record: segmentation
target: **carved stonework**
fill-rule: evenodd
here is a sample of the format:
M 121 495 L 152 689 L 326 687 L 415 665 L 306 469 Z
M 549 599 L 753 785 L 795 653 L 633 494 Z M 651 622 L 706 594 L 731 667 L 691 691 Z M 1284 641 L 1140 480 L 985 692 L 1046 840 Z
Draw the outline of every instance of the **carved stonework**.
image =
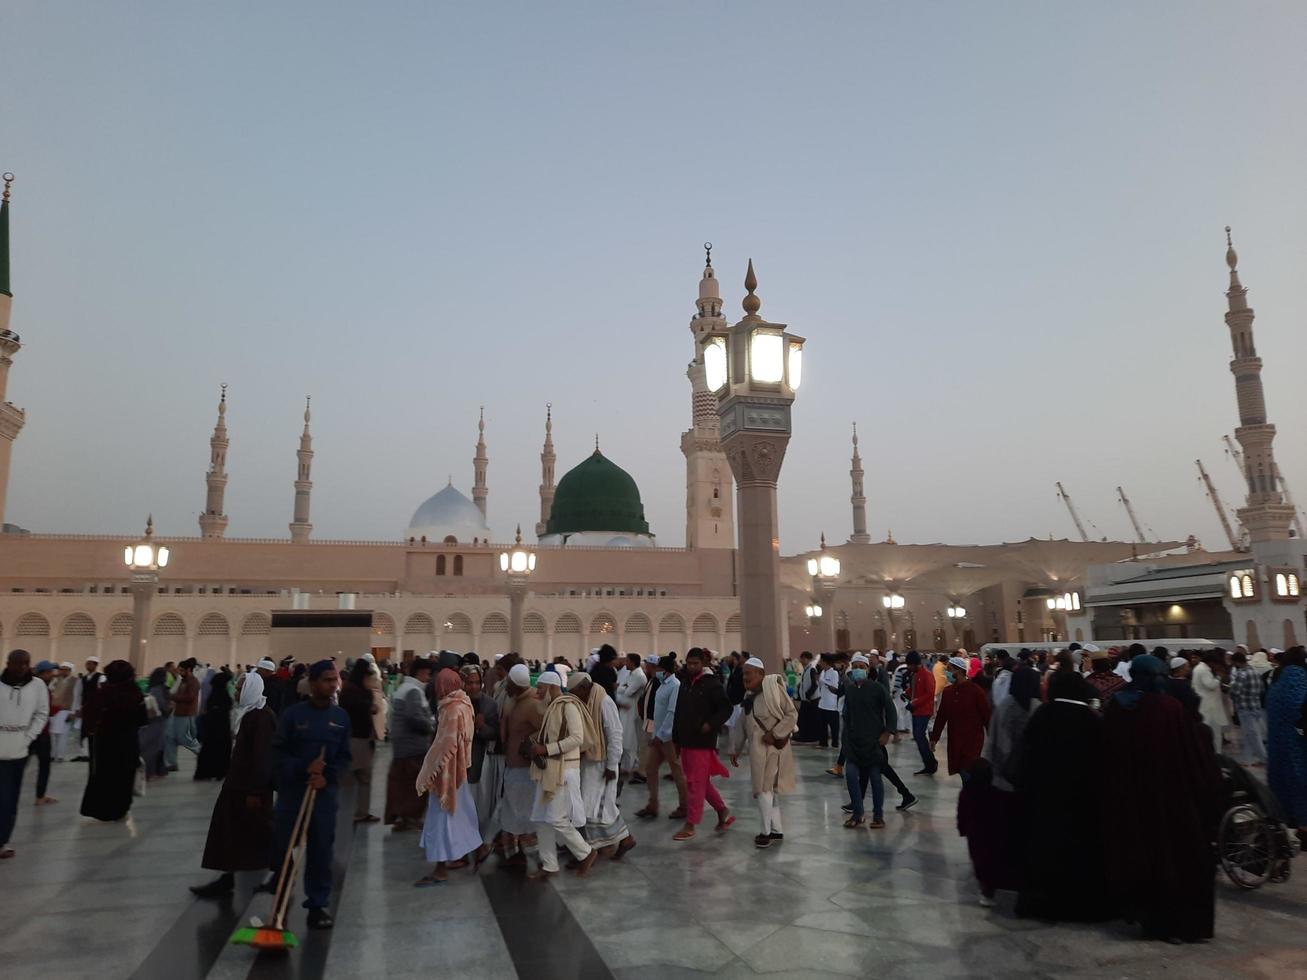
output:
M 738 483 L 743 485 L 752 484 L 775 485 L 785 453 L 788 439 L 763 437 L 740 434 L 730 439 L 724 446 L 729 463 Z

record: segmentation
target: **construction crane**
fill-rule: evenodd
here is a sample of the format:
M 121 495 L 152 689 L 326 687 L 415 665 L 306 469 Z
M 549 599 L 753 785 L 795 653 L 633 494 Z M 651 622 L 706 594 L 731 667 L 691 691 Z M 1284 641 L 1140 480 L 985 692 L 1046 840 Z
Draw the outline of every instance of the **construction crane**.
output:
M 1244 470 L 1244 462 L 1242 453 L 1228 434 L 1224 434 L 1222 438 L 1226 446 L 1226 453 L 1232 460 L 1235 464 L 1239 472 L 1241 484 L 1247 485 L 1247 476 Z
M 1134 529 L 1139 543 L 1146 543 L 1148 539 L 1143 530 L 1128 498 L 1125 494 L 1121 486 L 1117 486 L 1117 491 L 1121 502 L 1124 506 Z
M 1078 532 L 1083 542 L 1089 542 L 1090 539 L 1078 514 L 1070 498 L 1059 481 L 1056 484 L 1058 495 L 1067 508 Z
M 1195 460 L 1201 479 L 1205 486 L 1207 494 L 1217 512 L 1218 518 L 1233 551 L 1242 551 L 1242 545 L 1231 524 L 1223 503 L 1211 479 L 1200 460 Z

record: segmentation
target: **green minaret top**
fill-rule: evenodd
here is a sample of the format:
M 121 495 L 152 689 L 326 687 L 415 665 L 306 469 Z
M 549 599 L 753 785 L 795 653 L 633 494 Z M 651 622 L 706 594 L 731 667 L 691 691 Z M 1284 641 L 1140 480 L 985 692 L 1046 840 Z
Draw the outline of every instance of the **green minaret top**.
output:
M 14 179 L 14 174 L 6 172 L 3 176 L 3 194 L 0 198 L 0 294 L 12 296 L 10 285 L 9 241 L 9 209 L 10 187 Z

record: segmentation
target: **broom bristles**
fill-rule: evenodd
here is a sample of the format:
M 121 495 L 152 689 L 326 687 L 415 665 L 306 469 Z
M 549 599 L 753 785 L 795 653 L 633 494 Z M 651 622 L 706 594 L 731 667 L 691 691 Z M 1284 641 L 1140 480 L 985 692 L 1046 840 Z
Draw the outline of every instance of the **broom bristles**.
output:
M 249 945 L 259 949 L 289 949 L 298 947 L 298 941 L 295 935 L 288 930 L 278 930 L 263 928 L 244 927 L 237 930 L 230 939 L 230 944 Z

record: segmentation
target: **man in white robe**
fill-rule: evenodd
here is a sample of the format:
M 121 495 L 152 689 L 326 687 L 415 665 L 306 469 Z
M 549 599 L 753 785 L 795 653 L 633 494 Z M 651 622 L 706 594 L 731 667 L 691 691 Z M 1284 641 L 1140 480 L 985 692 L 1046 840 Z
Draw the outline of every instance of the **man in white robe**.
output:
M 619 761 L 623 754 L 623 729 L 616 703 L 603 686 L 588 675 L 578 673 L 569 678 L 569 692 L 583 703 L 602 734 L 598 744 L 581 755 L 581 788 L 587 820 L 584 834 L 589 845 L 615 860 L 619 859 L 636 844 L 619 810 L 617 799 Z M 607 678 L 614 676 L 609 669 Z
M 618 674 L 618 684 L 615 694 L 616 707 L 620 715 L 622 732 L 622 751 L 619 767 L 619 778 L 623 783 L 637 770 L 641 756 L 641 721 L 639 715 L 639 704 L 648 683 L 646 672 L 641 666 L 639 656 L 631 653 L 627 658 L 626 675 Z
M 593 746 L 598 739 L 585 708 L 576 698 L 561 692 L 561 677 L 553 670 L 543 672 L 537 679 L 537 694 L 544 707 L 542 726 L 532 749 L 533 758 L 544 760 L 544 769 L 532 764 L 530 772 L 536 784 L 532 818 L 536 828 L 540 865 L 527 876 L 538 881 L 558 872 L 557 843 L 561 840 L 576 860 L 578 876 L 586 876 L 599 854 L 585 840 L 579 829 L 587 822 L 581 790 L 580 763 L 583 747 Z

